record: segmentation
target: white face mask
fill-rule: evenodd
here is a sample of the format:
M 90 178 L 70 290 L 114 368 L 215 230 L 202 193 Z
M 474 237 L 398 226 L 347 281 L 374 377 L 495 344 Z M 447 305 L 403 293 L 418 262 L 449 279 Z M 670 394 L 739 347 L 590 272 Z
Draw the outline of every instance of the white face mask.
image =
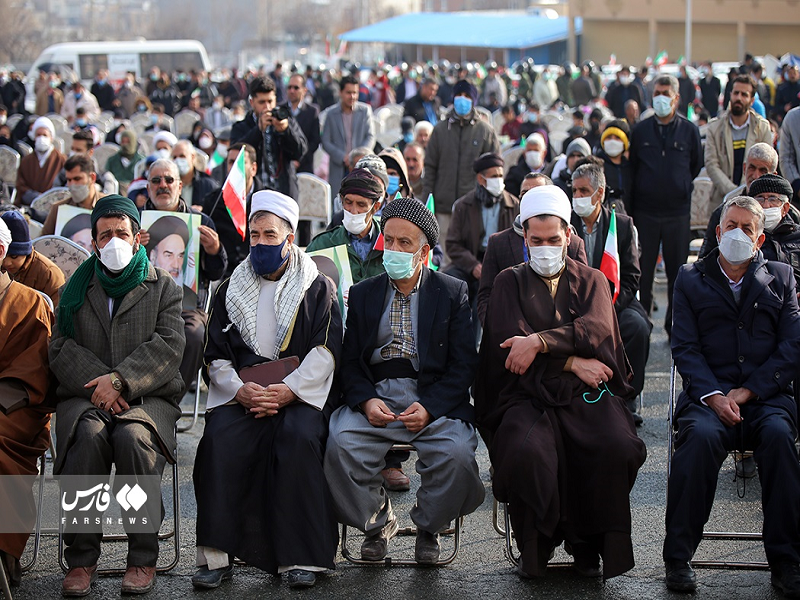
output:
M 543 153 L 540 151 L 534 151 L 533 150 L 525 152 L 525 161 L 528 167 L 532 169 L 537 169 L 541 167 L 543 160 Z
M 672 97 L 662 95 L 653 97 L 652 103 L 655 114 L 661 118 L 666 118 L 672 113 Z
M 49 151 L 53 146 L 53 142 L 49 137 L 44 135 L 40 135 L 35 138 L 35 148 L 36 152 L 43 154 Z
M 199 144 L 200 148 L 204 150 L 208 150 L 213 144 L 213 140 L 206 136 L 204 136 L 199 139 Z
M 170 159 L 171 154 L 170 150 L 166 148 L 161 148 L 163 149 L 156 150 L 155 154 L 160 158 L 166 159 Z
M 771 232 L 775 229 L 782 219 L 782 207 L 771 207 L 763 209 L 764 214 L 765 218 L 765 223 L 764 227 L 765 231 Z
M 603 148 L 607 155 L 613 158 L 621 155 L 624 150 L 624 143 L 620 140 L 608 139 L 603 142 Z
M 176 165 L 181 176 L 184 176 L 188 174 L 191 168 L 188 159 L 181 157 L 173 159 Z
M 738 228 L 724 232 L 718 241 L 720 252 L 727 262 L 733 265 L 740 265 L 752 259 L 756 252 L 754 241 L 741 229 Z
M 574 212 L 580 217 L 584 218 L 589 216 L 595 211 L 595 207 L 592 201 L 593 195 L 588 197 L 573 197 L 572 203 Z
M 486 178 L 486 183 L 485 187 L 489 194 L 495 197 L 497 197 L 501 195 L 505 188 L 504 181 L 502 177 L 497 177 L 495 178 Z
M 73 203 L 77 205 L 83 202 L 88 197 L 90 190 L 89 185 L 70 185 L 68 187 Z
M 216 152 L 221 156 L 226 156 L 228 151 L 228 146 L 220 143 L 216 146 Z
M 100 260 L 103 265 L 113 273 L 118 273 L 125 269 L 131 261 L 133 256 L 133 246 L 118 237 L 113 237 L 100 251 Z
M 544 277 L 551 277 L 560 272 L 564 265 L 565 259 L 564 246 L 536 246 L 528 248 L 530 258 L 528 263 L 535 273 Z
M 367 218 L 369 213 L 354 214 L 344 209 L 343 214 L 343 225 L 348 232 L 353 235 L 361 235 L 367 227 Z

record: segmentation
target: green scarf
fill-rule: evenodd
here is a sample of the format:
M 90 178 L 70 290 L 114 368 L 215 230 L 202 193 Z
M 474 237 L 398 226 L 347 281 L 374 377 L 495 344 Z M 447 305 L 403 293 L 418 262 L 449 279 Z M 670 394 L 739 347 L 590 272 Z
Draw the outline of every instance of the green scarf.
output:
M 104 290 L 109 297 L 116 299 L 124 296 L 143 282 L 149 271 L 149 262 L 144 246 L 140 244 L 139 249 L 125 269 L 115 277 L 111 277 L 103 268 L 101 263 L 95 254 L 83 262 L 70 278 L 62 293 L 58 308 L 58 326 L 61 333 L 67 337 L 74 338 L 74 329 L 73 316 L 83 305 L 92 276 L 96 274 Z

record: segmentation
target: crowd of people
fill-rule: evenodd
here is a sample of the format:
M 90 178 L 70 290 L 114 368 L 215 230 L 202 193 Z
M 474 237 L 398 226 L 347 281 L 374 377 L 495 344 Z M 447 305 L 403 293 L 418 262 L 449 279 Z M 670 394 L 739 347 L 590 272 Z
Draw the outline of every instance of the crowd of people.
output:
M 524 579 L 543 575 L 554 548 L 564 543 L 580 576 L 609 579 L 634 568 L 629 495 L 647 451 L 636 430 L 650 344 L 655 272 L 661 260 L 669 286 L 664 329 L 685 386 L 677 403 L 663 555 L 668 588 L 687 592 L 698 586 L 691 562 L 711 510 L 717 475 L 728 450 L 754 450 L 756 464 L 741 464 L 742 476 L 760 475 L 764 496 L 764 543 L 774 583 L 787 597 L 800 597 L 800 468 L 795 447 L 797 409 L 792 386 L 800 356 L 800 313 L 796 280 L 800 273 L 800 73 L 789 63 L 777 87 L 751 59 L 730 75 L 725 91 L 705 65 L 701 82 L 623 66 L 607 89 L 592 62 L 538 71 L 530 61 L 514 67 L 411 66 L 351 73 L 276 68 L 211 82 L 207 73 L 150 72 L 145 86 L 131 73 L 117 90 L 102 69 L 89 89 L 45 72 L 37 83 L 37 115 L 23 115 L 14 131 L 0 123 L 0 145 L 32 145 L 13 183 L 15 203 L 0 218 L 0 472 L 2 505 L 18 507 L 16 533 L 0 535 L 0 561 L 15 584 L 35 512 L 28 479 L 49 443 L 50 414 L 56 413 L 56 475 L 117 475 L 142 477 L 149 497 L 160 499 L 158 482 L 166 464 L 175 461 L 180 400 L 200 369 L 207 393 L 205 428 L 194 461 L 198 569 L 191 582 L 198 589 L 216 588 L 233 575 L 233 558 L 286 578 L 290 587 L 313 587 L 318 574 L 334 567 L 339 522 L 363 531 L 362 560 L 383 561 L 399 524 L 388 493 L 411 487 L 395 444 L 414 446 L 421 483 L 410 517 L 416 527 L 415 561 L 423 566 L 438 564 L 440 532 L 484 502 L 484 491 L 475 457 L 479 435 L 490 450 L 493 496 L 508 506 Z M 33 248 L 28 220 L 41 219 L 43 234 L 53 234 L 63 207 L 86 209 L 80 239 L 90 255 L 67 281 L 58 266 Z M 97 575 L 102 528 L 66 530 L 64 596 L 87 596 Z M 151 531 L 130 529 L 123 593 L 145 593 L 153 589 L 162 509 L 145 505 Z M 319 171 L 319 149 L 333 196 L 328 229 L 315 235 L 301 222 L 297 173 Z M 698 260 L 688 264 L 694 182 L 703 168 L 713 183 L 713 211 Z M 383 147 L 377 140 L 373 109 L 402 103 L 402 128 L 396 143 Z M 56 148 L 52 113 L 60 113 L 73 131 L 68 157 Z M 179 140 L 166 119 L 185 110 L 198 114 L 197 126 Z M 37 215 L 36 198 L 62 183 L 71 197 Z M 18 97 L 14 77 L 2 89 L 6 115 L 25 110 Z M 343 272 L 320 254 L 343 250 L 353 286 L 342 290 Z M 101 172 L 93 154 L 104 139 L 120 146 Z M 130 117 L 149 115 L 152 147 L 145 148 Z M 556 143 L 548 116 L 572 123 L 562 144 Z M 178 224 L 142 226 L 149 211 L 160 211 Z M 687 116 L 693 106 L 709 112 L 701 128 Z M 188 263 L 198 272 L 195 294 L 183 276 Z M 191 237 L 200 239 L 196 265 L 187 257 Z M 484 109 L 500 112 L 504 122 L 495 128 Z M 100 125 L 101 111 L 114 113 L 113 127 Z M 244 192 L 238 209 L 229 191 L 238 185 Z M 511 165 L 501 151 L 521 149 Z M 200 151 L 215 161 L 201 168 Z

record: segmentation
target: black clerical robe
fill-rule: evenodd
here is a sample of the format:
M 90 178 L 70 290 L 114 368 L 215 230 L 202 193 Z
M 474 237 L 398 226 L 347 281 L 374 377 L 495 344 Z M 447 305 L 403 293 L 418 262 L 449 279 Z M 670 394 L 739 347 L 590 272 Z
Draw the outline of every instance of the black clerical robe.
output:
M 565 539 L 572 544 L 586 543 L 603 558 L 603 575 L 607 579 L 633 568 L 629 493 L 646 455 L 644 444 L 636 435 L 633 420 L 624 402 L 634 394 L 628 383 L 630 371 L 622 346 L 607 281 L 600 272 L 568 258 L 553 298 L 549 287 L 526 263 L 504 271 L 497 277 L 486 316 L 475 394 L 478 425 L 487 443 L 494 468 L 493 491 L 499 501 L 508 502 L 512 523 L 527 573 L 535 575 L 543 573 L 551 548 Z M 540 353 L 524 375 L 514 375 L 503 366 L 510 350 L 500 348 L 500 343 L 514 336 L 526 336 L 538 332 L 548 345 L 549 353 Z M 585 385 L 575 374 L 563 371 L 570 356 L 598 359 L 614 371 L 605 393 Z
M 197 545 L 215 548 L 243 560 L 248 564 L 276 575 L 279 566 L 311 566 L 333 568 L 338 539 L 337 525 L 329 490 L 323 472 L 323 460 L 330 416 L 337 393 L 335 382 L 322 411 L 297 400 L 280 409 L 277 415 L 257 419 L 238 403 L 221 406 L 207 412 L 204 434 L 197 451 L 194 474 L 197 503 Z M 302 361 L 314 347 L 325 346 L 338 364 L 342 341 L 342 322 L 335 289 L 331 281 L 320 273 L 307 291 L 299 306 L 287 347 L 279 357 L 297 356 Z M 231 325 L 225 302 L 228 285 L 228 280 L 218 288 L 209 322 L 204 360 L 206 365 L 217 359 L 231 360 L 236 370 L 270 360 L 255 354 L 243 340 L 236 327 Z

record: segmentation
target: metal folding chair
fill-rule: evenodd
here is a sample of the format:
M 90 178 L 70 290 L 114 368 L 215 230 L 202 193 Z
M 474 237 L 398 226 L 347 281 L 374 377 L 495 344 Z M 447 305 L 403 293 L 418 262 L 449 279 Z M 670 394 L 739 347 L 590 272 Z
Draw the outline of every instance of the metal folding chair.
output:
M 180 507 L 177 448 L 176 451 L 176 459 L 172 466 L 173 520 L 173 530 L 158 534 L 159 541 L 173 539 L 174 558 L 168 564 L 161 566 L 156 566 L 156 573 L 164 573 L 173 569 L 178 565 L 180 558 Z M 69 570 L 65 561 L 64 554 L 63 532 L 62 521 L 63 510 L 59 508 L 59 525 L 58 558 L 60 567 L 65 574 Z M 126 568 L 98 568 L 96 573 L 100 576 L 120 576 L 125 574 Z M 127 534 L 107 534 L 102 537 L 103 542 L 124 541 L 128 540 Z
M 669 404 L 668 409 L 668 448 L 667 483 L 671 472 L 672 459 L 674 452 L 674 439 L 677 432 L 674 417 L 675 406 L 678 394 L 677 378 L 678 374 L 674 363 L 671 359 L 670 364 Z M 717 560 L 698 560 L 692 559 L 691 564 L 693 568 L 752 570 L 770 570 L 769 564 L 765 561 L 739 561 Z M 735 541 L 763 541 L 763 535 L 759 532 L 725 531 L 707 531 L 703 530 L 702 540 Z M 729 453 L 750 457 L 754 453 L 736 450 Z
M 191 430 L 195 425 L 199 417 L 200 397 L 201 393 L 202 373 L 202 365 L 197 374 L 196 381 L 195 398 L 192 410 L 186 411 L 182 411 L 181 419 L 188 418 L 192 418 L 188 425 L 178 425 L 177 432 L 185 432 Z M 213 297 L 216 287 L 212 284 L 206 292 L 206 300 L 204 304 L 206 314 L 209 313 Z
M 453 562 L 457 556 L 460 548 L 460 532 L 463 525 L 463 517 L 458 517 L 455 527 L 444 530 L 439 535 L 453 536 L 453 545 L 452 552 L 439 560 L 433 565 L 423 565 L 411 559 L 394 559 L 390 555 L 379 561 L 364 560 L 353 555 L 347 547 L 347 526 L 342 524 L 341 553 L 344 559 L 352 564 L 366 566 L 390 567 L 395 566 L 444 566 Z M 410 526 L 398 529 L 397 536 L 415 536 L 417 532 L 416 527 Z M 390 450 L 395 451 L 417 451 L 412 444 L 394 444 Z

